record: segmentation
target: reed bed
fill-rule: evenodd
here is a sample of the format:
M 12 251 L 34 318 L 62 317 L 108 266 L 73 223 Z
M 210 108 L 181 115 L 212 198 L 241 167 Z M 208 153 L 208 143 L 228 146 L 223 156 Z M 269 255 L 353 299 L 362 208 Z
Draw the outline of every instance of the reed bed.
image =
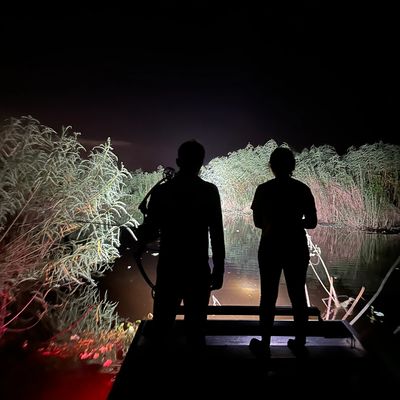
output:
M 100 332 L 109 332 L 120 327 L 123 322 L 114 312 L 115 305 L 99 298 L 97 291 L 96 278 L 112 267 L 114 261 L 118 256 L 120 227 L 134 227 L 137 223 L 128 212 L 126 205 L 127 194 L 124 181 L 130 175 L 123 165 L 119 166 L 109 140 L 104 144 L 93 148 L 89 153 L 79 144 L 78 135 L 68 127 L 58 133 L 30 117 L 23 117 L 19 119 L 12 119 L 0 129 L 0 338 L 18 335 L 22 338 L 30 338 L 30 332 L 41 332 L 41 337 L 36 339 L 46 339 L 66 330 L 69 336 L 98 336 Z
M 137 208 L 150 189 L 164 177 L 162 165 L 155 172 L 129 171 L 119 162 L 109 141 L 88 151 L 78 141 L 79 134 L 66 127 L 59 133 L 30 117 L 9 120 L 0 130 L 0 339 L 15 333 L 26 341 L 31 331 L 40 332 L 53 350 L 62 351 L 73 348 L 83 358 L 99 360 L 107 367 L 127 349 L 136 329 L 136 322 L 122 320 L 116 312 L 116 304 L 99 295 L 96 279 L 111 268 L 119 253 L 121 228 L 133 228 L 139 224 L 143 216 Z M 295 177 L 307 183 L 314 193 L 320 223 L 363 230 L 382 231 L 400 227 L 399 198 L 400 146 L 380 142 L 350 149 L 340 157 L 332 146 L 311 147 L 295 154 L 297 163 Z M 248 146 L 212 160 L 200 170 L 202 178 L 216 184 L 220 191 L 226 229 L 237 232 L 237 238 L 243 242 L 243 252 L 251 252 L 254 233 L 252 225 L 238 222 L 237 215 L 247 221 L 251 214 L 250 206 L 257 186 L 273 176 L 268 166 L 269 155 L 278 145 L 273 139 L 260 146 Z
M 400 211 L 399 207 L 400 191 L 399 181 L 400 175 L 400 146 L 378 142 L 370 145 L 366 144 L 358 148 L 352 147 L 342 156 L 338 155 L 335 149 L 331 146 L 312 147 L 296 154 L 296 168 L 293 176 L 308 184 L 314 193 L 320 223 L 331 224 L 365 230 L 378 231 L 391 230 L 400 226 Z M 203 178 L 216 184 L 220 190 L 223 209 L 225 213 L 248 213 L 257 185 L 273 177 L 267 164 L 271 153 L 278 145 L 274 140 L 269 140 L 265 145 L 254 147 L 250 144 L 245 148 L 215 159 L 202 169 L 201 174 Z

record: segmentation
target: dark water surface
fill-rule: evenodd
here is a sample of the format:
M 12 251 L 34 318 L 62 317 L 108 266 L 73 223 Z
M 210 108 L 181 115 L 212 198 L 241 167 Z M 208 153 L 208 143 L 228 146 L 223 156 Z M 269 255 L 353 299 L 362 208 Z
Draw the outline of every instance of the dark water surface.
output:
M 307 282 L 307 288 L 310 304 L 319 308 L 324 318 L 335 319 L 342 319 L 360 291 L 364 290 L 352 313 L 345 317 L 349 322 L 374 294 L 400 253 L 400 234 L 375 234 L 323 226 L 319 226 L 315 229 L 309 231 L 312 243 L 320 249 L 321 258 L 312 255 L 314 270 L 309 266 Z M 259 283 L 257 259 L 257 253 L 260 231 L 253 226 L 251 217 L 236 217 L 224 216 L 226 251 L 226 274 L 223 289 L 213 292 L 212 300 L 213 304 L 231 305 L 259 305 Z M 100 285 L 102 290 L 107 290 L 109 299 L 118 302 L 117 309 L 121 316 L 134 320 L 146 318 L 152 310 L 152 301 L 151 290 L 142 277 L 131 255 L 125 250 L 115 264 L 113 270 L 102 279 Z M 157 258 L 148 251 L 143 258 L 143 266 L 154 283 Z M 334 308 L 334 303 L 329 304 L 329 280 L 324 265 L 332 279 L 334 289 L 342 305 Z M 286 290 L 285 282 L 282 277 L 278 301 L 278 305 L 290 305 Z

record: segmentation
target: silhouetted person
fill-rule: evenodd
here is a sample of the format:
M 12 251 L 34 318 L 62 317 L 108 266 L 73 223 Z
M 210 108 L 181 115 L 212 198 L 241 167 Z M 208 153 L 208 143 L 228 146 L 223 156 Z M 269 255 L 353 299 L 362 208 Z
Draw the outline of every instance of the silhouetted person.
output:
M 205 152 L 204 147 L 195 140 L 182 143 L 178 150 L 177 164 L 180 169 L 173 178 L 155 189 L 149 201 L 147 218 L 152 227 L 159 230 L 160 244 L 153 312 L 154 339 L 162 343 L 167 341 L 175 320 L 178 307 L 183 300 L 185 325 L 188 343 L 197 348 L 205 345 L 204 326 L 207 319 L 207 311 L 211 290 L 220 289 L 223 284 L 225 248 L 220 196 L 216 186 L 201 179 L 198 175 L 204 160 Z M 213 267 L 212 272 L 209 263 L 209 238 L 211 243 Z
M 256 354 L 269 357 L 271 336 L 275 315 L 275 307 L 278 294 L 280 277 L 283 270 L 289 296 L 293 310 L 295 333 L 295 339 L 289 339 L 288 345 L 294 353 L 305 351 L 306 335 L 306 326 L 308 318 L 308 311 L 305 290 L 306 276 L 309 259 L 309 252 L 305 228 L 312 229 L 317 226 L 317 216 L 314 198 L 311 191 L 307 185 L 291 177 L 295 167 L 295 159 L 291 150 L 283 147 L 278 147 L 271 154 L 269 164 L 275 178 L 262 184 L 257 187 L 252 204 L 254 225 L 262 230 L 258 253 L 260 280 L 260 324 L 262 340 L 253 338 L 250 343 L 250 349 Z

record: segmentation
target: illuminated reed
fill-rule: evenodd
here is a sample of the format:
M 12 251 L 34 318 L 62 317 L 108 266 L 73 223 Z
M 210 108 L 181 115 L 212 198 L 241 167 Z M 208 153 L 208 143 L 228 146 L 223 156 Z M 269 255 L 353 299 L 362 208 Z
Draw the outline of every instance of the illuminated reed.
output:
M 312 147 L 296 154 L 296 166 L 294 177 L 304 181 L 310 186 L 314 194 L 318 211 L 319 222 L 367 230 L 380 230 L 391 229 L 400 225 L 399 201 L 400 197 L 400 146 L 381 143 L 364 145 L 359 148 L 350 147 L 345 155 L 339 156 L 333 146 Z M 249 144 L 246 148 L 230 153 L 225 157 L 221 157 L 211 160 L 209 164 L 202 169 L 201 174 L 203 178 L 216 184 L 220 190 L 224 212 L 243 213 L 250 212 L 250 206 L 257 185 L 273 177 L 268 167 L 268 161 L 271 153 L 277 146 L 275 141 L 269 140 L 265 145 L 254 147 Z
M 60 134 L 29 117 L 12 120 L 0 130 L 0 329 L 0 336 L 6 333 L 19 333 L 28 335 L 29 328 L 40 327 L 47 335 L 64 330 L 66 326 L 71 326 L 69 334 L 97 334 L 101 331 L 108 331 L 122 322 L 114 312 L 115 305 L 101 300 L 96 294 L 97 288 L 95 279 L 105 271 L 111 268 L 113 262 L 118 256 L 120 226 L 133 226 L 137 223 L 128 213 L 125 202 L 128 195 L 124 182 L 129 173 L 123 166 L 119 166 L 110 141 L 91 150 L 87 157 L 83 158 L 85 150 L 78 142 L 78 134 L 65 127 Z M 89 308 L 97 312 L 90 312 L 82 319 L 82 313 Z

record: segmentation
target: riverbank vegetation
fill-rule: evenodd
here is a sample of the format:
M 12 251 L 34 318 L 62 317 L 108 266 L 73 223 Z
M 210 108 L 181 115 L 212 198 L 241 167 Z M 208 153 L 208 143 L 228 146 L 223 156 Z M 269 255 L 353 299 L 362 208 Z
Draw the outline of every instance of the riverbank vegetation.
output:
M 339 155 L 332 146 L 325 145 L 303 150 L 296 154 L 296 168 L 293 176 L 308 184 L 314 193 L 320 223 L 378 232 L 387 232 L 400 227 L 400 146 L 380 142 L 372 144 L 366 144 L 358 148 L 351 146 L 344 155 Z M 220 191 L 223 209 L 226 214 L 247 214 L 251 212 L 250 207 L 257 185 L 273 177 L 268 165 L 270 154 L 279 145 L 273 140 L 269 140 L 264 145 L 255 147 L 251 145 L 212 160 L 200 170 L 202 178 L 216 184 Z M 140 171 L 132 172 L 132 177 L 128 178 L 137 189 L 133 193 L 134 203 L 131 210 L 136 209 L 144 195 L 161 176 L 161 166 L 158 171 L 147 173 Z
M 61 348 L 68 352 L 66 344 L 71 344 L 70 349 L 78 350 L 79 356 L 94 359 L 107 365 L 116 359 L 116 354 L 126 351 L 128 339 L 133 337 L 135 325 L 119 318 L 115 310 L 116 304 L 99 297 L 95 278 L 110 269 L 118 254 L 120 227 L 134 227 L 136 222 L 126 210 L 126 193 L 124 181 L 129 173 L 123 166 L 119 166 L 109 141 L 103 145 L 93 148 L 87 155 L 77 139 L 78 135 L 67 128 L 58 133 L 30 117 L 12 120 L 0 130 L 0 342 L 13 342 L 25 348 L 47 342 L 56 354 Z
M 137 322 L 121 319 L 116 311 L 117 304 L 100 295 L 96 279 L 113 267 L 113 263 L 120 255 L 121 228 L 134 229 L 143 217 L 137 207 L 153 186 L 162 179 L 164 170 L 161 165 L 155 172 L 129 171 L 119 162 L 109 141 L 88 151 L 78 142 L 78 135 L 68 127 L 58 133 L 30 117 L 10 120 L 0 131 L 0 344 L 13 343 L 20 348 L 40 348 L 43 353 L 71 355 L 112 368 L 122 359 L 136 331 Z M 330 146 L 312 147 L 296 154 L 297 164 L 295 176 L 311 186 L 316 199 L 320 223 L 376 231 L 390 231 L 400 225 L 399 200 L 400 147 L 392 144 L 377 143 L 349 149 L 342 157 Z M 201 177 L 218 185 L 226 218 L 237 215 L 251 216 L 250 205 L 257 185 L 272 177 L 267 160 L 278 144 L 270 139 L 262 146 L 248 146 L 212 160 L 201 171 Z

